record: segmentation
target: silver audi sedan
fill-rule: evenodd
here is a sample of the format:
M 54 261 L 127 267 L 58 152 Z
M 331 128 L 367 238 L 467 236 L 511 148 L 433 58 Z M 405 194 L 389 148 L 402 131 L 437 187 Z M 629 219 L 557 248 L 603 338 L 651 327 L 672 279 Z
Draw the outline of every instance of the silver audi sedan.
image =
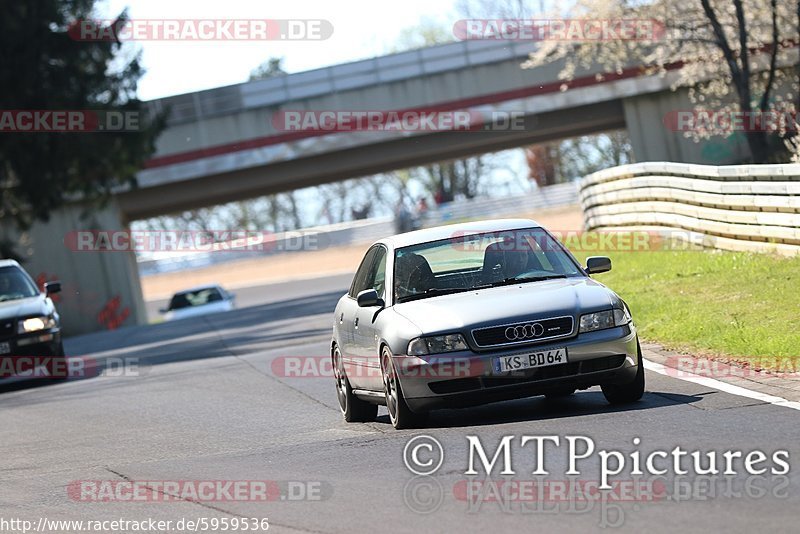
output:
M 626 403 L 641 399 L 646 384 L 637 334 L 628 305 L 615 293 L 589 276 L 612 269 L 609 257 L 590 257 L 582 267 L 570 252 L 545 229 L 530 219 L 508 219 L 476 222 L 419 230 L 379 240 L 368 249 L 347 292 L 335 308 L 331 353 L 337 396 L 346 422 L 375 420 L 378 405 L 386 405 L 392 425 L 397 429 L 421 426 L 432 408 L 459 407 L 537 395 L 561 397 L 599 384 L 609 403 Z

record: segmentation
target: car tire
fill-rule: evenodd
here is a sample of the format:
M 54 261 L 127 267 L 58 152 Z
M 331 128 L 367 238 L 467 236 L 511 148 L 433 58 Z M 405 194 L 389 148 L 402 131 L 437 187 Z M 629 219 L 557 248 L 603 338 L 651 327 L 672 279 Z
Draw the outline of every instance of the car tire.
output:
M 413 428 L 418 428 L 426 424 L 428 412 L 415 412 L 410 409 L 405 401 L 401 385 L 396 370 L 391 353 L 387 346 L 382 348 L 381 355 L 381 369 L 384 387 L 384 392 L 386 399 L 386 404 L 392 426 L 397 430 Z
M 334 346 L 333 353 L 333 371 L 336 382 L 337 398 L 345 421 L 350 422 L 369 422 L 374 421 L 377 416 L 378 405 L 364 401 L 355 396 L 346 373 L 342 357 L 338 346 Z
M 605 385 L 601 386 L 602 391 L 607 401 L 612 404 L 624 404 L 639 401 L 642 397 L 645 390 L 645 374 L 641 350 L 637 339 L 637 347 L 638 365 L 636 374 L 633 380 L 629 384 L 613 385 Z

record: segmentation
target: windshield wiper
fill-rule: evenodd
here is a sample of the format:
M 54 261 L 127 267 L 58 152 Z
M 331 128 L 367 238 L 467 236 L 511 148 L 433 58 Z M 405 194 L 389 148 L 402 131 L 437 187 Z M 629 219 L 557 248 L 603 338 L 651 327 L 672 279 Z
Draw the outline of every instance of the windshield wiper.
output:
M 494 287 L 506 285 L 512 285 L 518 283 L 535 282 L 553 279 L 566 278 L 568 277 L 564 274 L 550 274 L 552 275 L 547 275 L 532 277 L 510 277 L 503 280 L 492 283 L 491 286 Z
M 519 283 L 535 282 L 553 279 L 567 278 L 566 274 L 552 274 L 543 276 L 531 277 L 511 277 L 488 284 L 484 284 L 463 288 L 459 287 L 441 288 L 430 288 L 423 292 L 408 295 L 400 298 L 398 302 L 406 302 L 425 298 L 436 295 L 443 295 L 477 290 Z
M 408 295 L 399 299 L 400 302 L 406 302 L 426 298 L 430 296 L 450 294 L 468 291 L 475 289 L 470 287 L 466 288 L 455 287 L 445 288 L 437 288 L 430 288 L 423 292 Z

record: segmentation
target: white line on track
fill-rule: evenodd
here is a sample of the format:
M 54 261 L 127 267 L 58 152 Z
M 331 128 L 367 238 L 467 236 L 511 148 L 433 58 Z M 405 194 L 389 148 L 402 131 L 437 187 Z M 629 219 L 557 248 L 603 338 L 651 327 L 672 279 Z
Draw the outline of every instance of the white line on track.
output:
M 779 397 L 762 393 L 724 382 L 711 378 L 701 376 L 683 371 L 679 372 L 680 376 L 676 376 L 678 372 L 669 372 L 667 367 L 661 364 L 644 359 L 644 368 L 663 375 L 698 384 L 735 395 L 753 399 L 778 406 L 782 406 L 800 411 L 800 402 L 792 401 Z

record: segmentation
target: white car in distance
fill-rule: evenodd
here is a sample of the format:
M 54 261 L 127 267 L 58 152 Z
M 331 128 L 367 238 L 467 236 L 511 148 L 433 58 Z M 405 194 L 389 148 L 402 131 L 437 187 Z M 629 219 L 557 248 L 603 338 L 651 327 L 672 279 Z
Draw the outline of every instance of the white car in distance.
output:
M 235 295 L 227 291 L 219 285 L 206 285 L 188 289 L 178 292 L 173 295 L 167 308 L 163 308 L 159 311 L 164 315 L 164 320 L 169 321 L 209 314 L 229 311 L 235 308 Z

